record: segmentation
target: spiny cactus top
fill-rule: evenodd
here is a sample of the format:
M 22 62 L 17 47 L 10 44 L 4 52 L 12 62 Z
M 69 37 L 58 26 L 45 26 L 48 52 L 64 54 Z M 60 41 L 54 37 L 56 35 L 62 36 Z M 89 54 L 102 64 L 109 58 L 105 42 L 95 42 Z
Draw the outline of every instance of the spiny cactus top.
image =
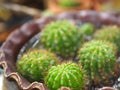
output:
M 80 5 L 80 1 L 79 3 L 78 0 L 58 0 L 58 4 L 62 7 L 67 8 L 74 7 Z
M 110 45 L 104 41 L 105 42 L 101 41 L 94 40 L 89 42 L 88 42 L 85 44 L 83 46 L 79 51 L 78 55 L 79 59 L 79 61 L 85 70 L 87 75 L 90 80 L 92 79 L 93 80 L 97 82 L 101 82 L 99 81 L 106 82 L 103 80 L 106 80 L 111 77 L 112 73 L 113 75 L 113 70 L 115 66 L 116 60 L 115 54 L 112 47 L 110 46 L 112 45 Z
M 67 21 L 55 21 L 57 22 L 53 22 L 49 24 L 42 30 L 41 34 L 41 38 L 40 38 L 42 46 L 47 49 L 58 54 L 58 55 L 62 56 L 66 58 L 67 57 L 71 57 L 75 55 L 76 53 L 76 52 L 80 46 L 80 39 L 82 42 L 82 35 L 83 34 L 79 33 L 78 29 L 73 22 Z
M 45 83 L 47 87 L 51 90 L 59 90 L 57 89 L 63 86 L 71 88 L 71 90 L 83 90 L 85 82 L 84 78 L 85 80 L 84 72 L 82 68 L 76 64 L 71 62 L 67 62 L 69 63 L 64 63 L 60 65 L 56 66 L 53 66 L 48 72 L 48 74 L 46 78 L 45 79 Z
M 88 36 L 93 34 L 94 33 L 94 29 L 95 29 L 93 24 L 89 23 L 86 23 L 80 26 L 81 33 L 82 31 L 84 35 Z
M 20 73 L 26 78 L 30 81 L 32 82 L 33 81 L 41 81 L 45 80 L 43 79 L 47 72 L 50 67 L 56 65 L 57 63 L 57 59 L 55 55 L 47 51 L 43 50 L 31 50 L 26 53 L 24 54 L 23 55 L 20 60 L 18 60 L 17 64 L 17 68 Z
M 95 33 L 94 38 L 98 40 L 105 40 L 115 43 L 118 48 L 117 48 L 120 53 L 120 27 L 114 26 L 105 26 L 99 30 Z

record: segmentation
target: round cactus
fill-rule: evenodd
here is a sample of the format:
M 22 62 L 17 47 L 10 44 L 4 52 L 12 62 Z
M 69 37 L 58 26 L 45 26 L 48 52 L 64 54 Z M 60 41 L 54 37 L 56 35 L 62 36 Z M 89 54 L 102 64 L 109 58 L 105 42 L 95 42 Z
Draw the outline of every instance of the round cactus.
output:
M 84 70 L 78 65 L 74 63 L 70 62 L 66 63 L 64 63 L 60 65 L 56 66 L 53 66 L 48 72 L 48 74 L 45 79 L 45 83 L 47 87 L 51 90 L 58 90 L 58 88 L 59 88 L 63 87 L 61 86 L 68 87 L 72 90 L 83 90 L 85 82 Z
M 58 4 L 62 7 L 71 8 L 69 7 L 74 7 L 80 5 L 80 4 L 81 3 L 76 0 L 58 0 Z
M 114 26 L 105 26 L 99 30 L 94 34 L 94 38 L 97 40 L 106 40 L 110 42 L 113 42 L 115 44 L 117 44 L 115 45 L 119 48 L 117 48 L 120 53 L 120 27 Z
M 104 41 L 94 40 L 92 41 L 91 41 L 87 43 L 86 42 L 80 50 L 79 49 L 78 55 L 79 61 L 83 67 L 86 72 L 86 76 L 87 75 L 89 80 L 91 81 L 94 80 L 92 81 L 99 83 L 100 85 L 100 81 L 101 82 L 105 84 L 107 84 L 108 80 L 112 79 L 110 78 L 113 77 L 113 72 L 115 68 L 116 59 L 115 54 L 116 53 L 112 50 L 114 49 L 111 44 L 110 46 L 108 42 L 107 43 Z
M 82 35 L 78 30 L 78 29 L 73 22 L 67 21 L 55 21 L 57 22 L 53 22 L 49 24 L 42 30 L 41 35 L 40 42 L 44 48 L 48 49 L 48 50 L 56 53 L 56 54 L 66 58 L 71 57 L 73 57 L 76 53 L 76 52 L 80 46 L 80 39 L 82 43 L 83 38 L 82 40 Z
M 83 34 L 84 41 L 88 41 L 92 39 L 95 29 L 94 25 L 90 23 L 86 23 L 82 25 L 79 27 L 80 32 Z M 84 43 L 84 42 L 83 41 L 83 43 Z
M 93 24 L 89 23 L 86 23 L 80 26 L 81 33 L 82 31 L 85 36 L 89 36 L 93 35 L 95 29 Z
M 33 81 L 43 81 L 44 79 L 44 77 L 47 73 L 48 69 L 52 66 L 56 65 L 57 63 L 57 59 L 55 55 L 47 51 L 43 50 L 31 50 L 26 53 L 24 54 L 23 55 L 20 60 L 18 60 L 17 64 L 17 68 L 20 73 L 26 78 L 30 81 L 32 82 Z

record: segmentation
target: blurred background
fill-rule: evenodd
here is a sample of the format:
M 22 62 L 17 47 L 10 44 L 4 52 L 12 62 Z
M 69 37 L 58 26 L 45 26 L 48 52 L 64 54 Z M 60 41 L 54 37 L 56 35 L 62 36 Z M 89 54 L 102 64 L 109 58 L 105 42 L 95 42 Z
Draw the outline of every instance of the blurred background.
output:
M 68 11 L 85 10 L 94 10 L 99 12 L 104 11 L 110 11 L 120 13 L 120 0 L 0 0 L 0 46 L 4 42 L 9 34 L 17 28 L 18 28 L 23 24 L 28 21 L 32 19 L 40 18 L 40 17 L 52 15 L 56 15 L 60 13 Z

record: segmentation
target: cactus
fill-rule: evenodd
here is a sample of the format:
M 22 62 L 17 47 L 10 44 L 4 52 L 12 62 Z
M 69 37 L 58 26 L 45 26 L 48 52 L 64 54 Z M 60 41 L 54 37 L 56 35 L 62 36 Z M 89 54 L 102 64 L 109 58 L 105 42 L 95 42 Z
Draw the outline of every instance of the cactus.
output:
M 114 77 L 113 72 L 115 68 L 116 61 L 115 52 L 113 50 L 115 49 L 112 47 L 112 43 L 110 46 L 108 42 L 107 43 L 104 41 L 97 40 L 93 40 L 93 41 L 88 42 L 84 44 L 82 48 L 79 50 L 78 55 L 79 61 L 83 67 L 86 73 L 87 78 L 88 76 L 89 81 L 90 81 L 94 80 L 93 81 L 98 83 L 100 84 L 101 82 L 105 84 L 109 84 L 108 83 L 112 76 L 113 77 Z
M 49 24 L 42 30 L 41 34 L 40 43 L 42 44 L 43 48 L 49 49 L 48 50 L 56 53 L 56 54 L 61 56 L 65 58 L 72 57 L 76 54 L 76 52 L 80 46 L 80 41 L 81 39 L 81 43 L 83 39 L 81 38 L 83 38 L 81 33 L 78 31 L 78 27 L 76 27 L 74 23 L 69 21 L 55 21 L 57 22 L 53 22 Z
M 62 87 L 62 86 L 70 88 L 72 90 L 83 90 L 85 83 L 85 79 L 84 81 L 85 77 L 84 74 L 84 70 L 78 65 L 74 63 L 70 62 L 66 63 L 64 63 L 60 65 L 56 66 L 53 66 L 48 72 L 48 74 L 45 79 L 45 83 L 47 87 L 51 90 L 59 90 L 57 89 Z
M 97 31 L 94 35 L 94 39 L 99 40 L 106 40 L 110 42 L 114 42 L 112 43 L 116 44 L 118 51 L 119 53 L 120 51 L 120 27 L 114 26 L 104 26 L 104 27 Z
M 95 29 L 94 25 L 90 23 L 86 23 L 84 24 L 79 27 L 80 32 L 83 34 L 84 41 L 88 41 L 92 39 L 93 37 L 93 36 Z M 84 43 L 84 42 L 83 41 L 83 43 Z
M 82 31 L 85 36 L 89 36 L 93 35 L 95 29 L 93 24 L 89 23 L 86 23 L 80 26 L 80 30 Z
M 23 55 L 20 59 L 19 61 L 18 59 L 17 66 L 18 72 L 19 72 L 26 78 L 30 81 L 32 82 L 33 81 L 39 81 L 37 82 L 41 81 L 41 83 L 44 79 L 44 76 L 46 76 L 47 72 L 50 67 L 55 65 L 57 64 L 57 60 L 58 60 L 55 55 L 50 52 L 43 50 L 31 50 L 29 51 L 24 54 Z
M 58 4 L 62 7 L 67 8 L 74 7 L 80 5 L 80 4 L 81 3 L 76 0 L 58 0 Z

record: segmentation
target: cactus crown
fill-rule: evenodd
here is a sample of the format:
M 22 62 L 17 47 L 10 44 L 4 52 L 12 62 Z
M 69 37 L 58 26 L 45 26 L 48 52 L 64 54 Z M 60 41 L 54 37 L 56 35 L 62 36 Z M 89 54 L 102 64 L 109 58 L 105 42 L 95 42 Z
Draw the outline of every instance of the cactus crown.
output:
M 23 55 L 20 60 L 18 60 L 17 64 L 17 68 L 20 73 L 26 78 L 30 81 L 43 81 L 44 76 L 47 74 L 48 69 L 52 66 L 57 64 L 57 59 L 55 55 L 47 51 L 43 50 L 31 50 L 26 53 L 24 54 Z
M 51 51 L 56 53 L 61 56 L 65 57 L 65 58 L 74 56 L 80 45 L 80 39 L 82 42 L 82 37 L 81 33 L 78 32 L 78 28 L 76 27 L 74 23 L 67 21 L 55 21 L 57 22 L 52 22 L 52 23 L 47 25 L 41 33 L 41 40 L 40 38 L 43 47 Z
M 48 74 L 46 78 L 45 79 L 45 83 L 50 90 L 59 90 L 57 89 L 63 86 L 71 88 L 73 90 L 83 90 L 84 84 L 85 84 L 84 79 L 84 72 L 81 67 L 74 63 L 70 62 L 66 63 L 64 63 L 60 65 L 56 66 L 53 66 L 48 72 Z
M 78 56 L 79 54 L 78 58 L 79 56 L 79 61 L 85 70 L 88 77 L 88 78 L 99 82 L 100 81 L 104 80 L 109 77 L 111 77 L 112 72 L 113 74 L 113 68 L 114 70 L 116 60 L 114 50 L 113 52 L 113 47 L 110 47 L 113 45 L 110 45 L 104 41 L 105 42 L 101 41 L 100 41 L 95 40 L 91 41 L 83 45 L 83 46 L 79 51 Z
M 105 26 L 99 30 L 94 34 L 94 38 L 97 40 L 105 40 L 110 42 L 114 42 L 112 43 L 116 44 L 118 50 L 120 53 L 120 28 L 116 26 Z

